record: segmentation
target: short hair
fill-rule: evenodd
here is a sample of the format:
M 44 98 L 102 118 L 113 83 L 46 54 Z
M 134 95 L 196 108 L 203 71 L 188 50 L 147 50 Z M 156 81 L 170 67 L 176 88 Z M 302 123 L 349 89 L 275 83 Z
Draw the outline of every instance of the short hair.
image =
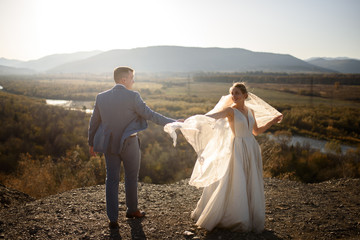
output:
M 248 92 L 246 86 L 244 82 L 236 82 L 234 83 L 233 84 L 230 88 L 229 91 L 230 95 L 232 91 L 235 87 L 238 88 L 241 92 L 242 94 L 246 94 L 247 96 Z
M 131 73 L 134 73 L 134 70 L 132 68 L 128 67 L 120 66 L 122 67 L 117 67 L 114 71 L 114 80 L 115 82 L 119 82 L 119 80 L 123 77 L 127 77 L 131 71 Z

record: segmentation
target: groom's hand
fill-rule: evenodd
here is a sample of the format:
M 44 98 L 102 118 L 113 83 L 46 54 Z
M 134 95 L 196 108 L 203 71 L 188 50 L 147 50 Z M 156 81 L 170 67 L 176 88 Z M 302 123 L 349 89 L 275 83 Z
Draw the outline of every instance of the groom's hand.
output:
M 95 157 L 96 156 L 96 152 L 94 152 L 93 146 L 89 146 L 89 152 L 91 156 Z
M 177 122 L 184 122 L 184 119 L 177 119 Z

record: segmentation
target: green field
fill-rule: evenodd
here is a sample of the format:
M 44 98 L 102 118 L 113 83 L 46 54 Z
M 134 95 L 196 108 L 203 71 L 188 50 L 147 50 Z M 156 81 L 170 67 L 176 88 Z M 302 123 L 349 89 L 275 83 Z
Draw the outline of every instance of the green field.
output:
M 169 97 L 170 98 L 186 97 L 196 98 L 203 100 L 206 99 L 211 103 L 215 103 L 223 95 L 227 95 L 232 84 L 222 83 L 183 83 L 161 88 L 158 83 L 150 83 L 138 82 L 133 87 L 138 90 L 149 89 L 151 91 L 155 91 L 155 89 L 161 89 L 161 94 L 153 96 L 145 96 L 150 99 Z M 261 88 L 258 85 L 254 88 L 252 84 L 248 84 L 248 91 L 252 92 L 271 104 L 280 105 L 284 104 L 289 105 L 316 105 L 314 106 L 322 105 L 330 107 L 339 107 L 343 106 L 360 108 L 360 103 L 352 101 L 348 101 L 318 97 L 305 96 L 281 91 Z M 279 84 L 280 89 L 281 84 Z
M 0 76 L 0 85 L 3 86 L 5 91 L 21 95 L 49 99 L 54 99 L 92 101 L 95 99 L 96 94 L 107 89 L 111 88 L 114 84 L 113 80 L 108 76 L 70 77 L 54 77 L 50 76 L 12 77 Z M 155 80 L 151 78 L 139 77 L 135 79 L 134 90 L 140 91 L 144 99 L 152 103 L 156 103 L 160 99 L 162 103 L 177 101 L 191 102 L 197 106 L 196 102 L 200 102 L 208 108 L 218 100 L 223 95 L 227 94 L 232 83 L 204 82 L 195 82 L 187 78 L 171 77 L 167 79 Z M 277 83 L 271 84 L 250 83 L 248 84 L 248 90 L 262 98 L 271 104 L 278 105 L 302 105 L 315 106 L 322 105 L 332 107 L 351 107 L 360 108 L 360 102 L 356 101 L 349 101 L 341 100 L 341 96 L 348 95 L 356 96 L 359 95 L 359 86 L 344 86 L 340 88 L 340 94 L 334 94 L 330 98 L 328 93 L 325 97 L 307 96 L 289 92 L 289 89 L 294 92 L 298 89 L 310 88 L 308 85 L 284 84 Z M 322 89 L 329 89 L 332 85 L 321 85 L 317 84 L 316 87 L 320 93 Z

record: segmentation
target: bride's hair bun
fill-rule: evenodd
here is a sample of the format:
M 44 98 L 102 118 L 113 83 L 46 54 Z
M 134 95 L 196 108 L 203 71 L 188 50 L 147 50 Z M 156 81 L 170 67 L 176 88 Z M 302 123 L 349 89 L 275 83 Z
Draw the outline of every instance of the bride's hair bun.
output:
M 240 89 L 241 93 L 244 94 L 248 95 L 248 92 L 246 87 L 245 82 L 236 82 L 234 83 L 233 84 L 230 88 L 229 91 L 230 95 L 232 91 L 235 87 L 239 89 Z

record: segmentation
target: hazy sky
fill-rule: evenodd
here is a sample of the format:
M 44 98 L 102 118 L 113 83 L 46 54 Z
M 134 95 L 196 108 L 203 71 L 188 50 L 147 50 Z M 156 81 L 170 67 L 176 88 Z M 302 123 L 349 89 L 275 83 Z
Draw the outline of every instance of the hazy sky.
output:
M 121 0 L 0 0 L 0 57 L 11 59 L 28 60 L 37 59 L 54 53 L 70 53 L 80 51 L 123 49 L 162 45 L 205 47 L 243 48 L 254 51 L 290 54 L 301 59 L 313 57 L 348 57 L 360 59 L 360 0 L 129 0 L 125 1 Z

